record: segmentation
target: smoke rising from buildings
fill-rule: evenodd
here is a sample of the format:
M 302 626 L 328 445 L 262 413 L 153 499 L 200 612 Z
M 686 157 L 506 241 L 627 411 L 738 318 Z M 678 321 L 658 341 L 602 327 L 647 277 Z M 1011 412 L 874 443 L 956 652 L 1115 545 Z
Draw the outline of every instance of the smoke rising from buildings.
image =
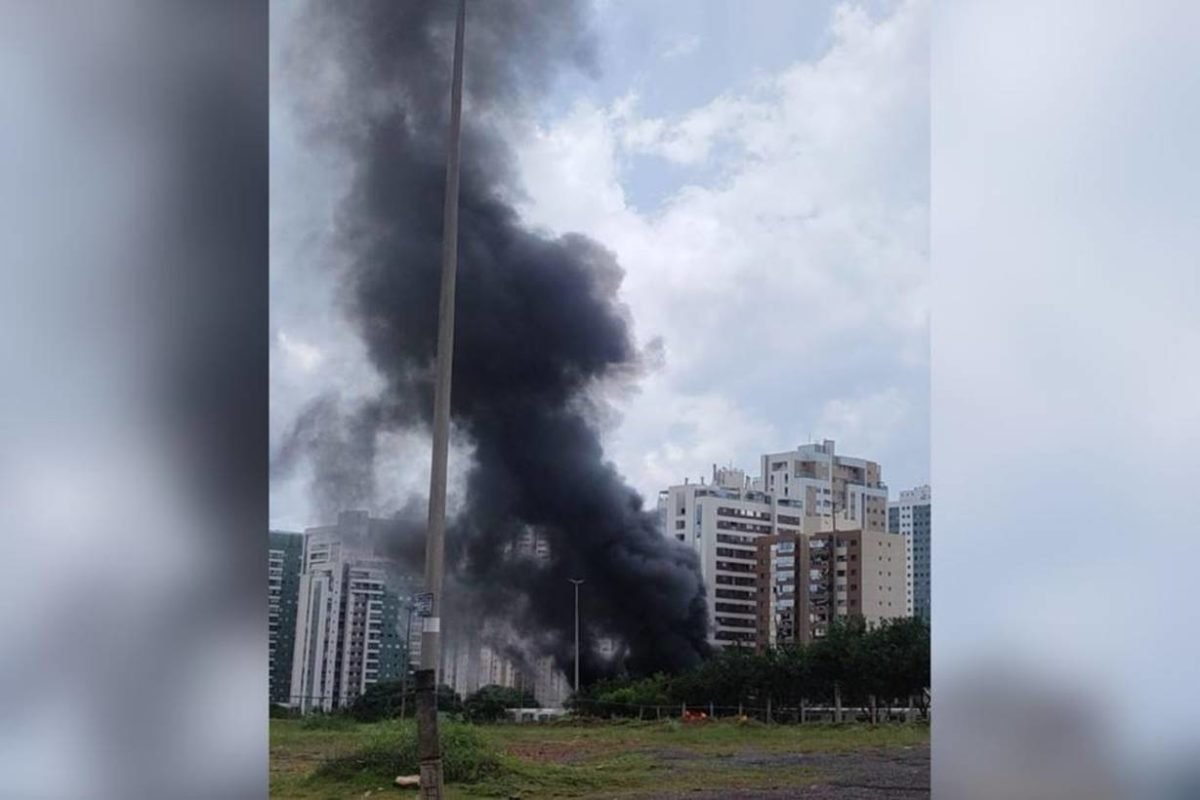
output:
M 570 578 L 583 578 L 582 609 L 588 634 L 619 639 L 627 668 L 638 672 L 686 667 L 705 653 L 707 618 L 699 565 L 693 552 L 659 533 L 654 516 L 603 454 L 596 423 L 604 385 L 629 378 L 641 367 L 627 312 L 618 299 L 622 270 L 604 247 L 577 234 L 550 239 L 526 228 L 509 202 L 515 188 L 502 126 L 546 88 L 560 67 L 591 68 L 585 3 L 471 2 L 467 20 L 458 285 L 452 403 L 454 433 L 473 450 L 463 504 L 449 531 L 449 635 L 454 634 L 454 612 L 500 616 L 535 653 L 554 655 L 564 667 L 572 658 L 574 610 Z M 448 94 L 454 3 L 370 1 L 351 4 L 314 3 L 300 21 L 296 49 L 306 58 L 289 63 L 288 77 L 304 86 L 301 112 L 312 136 L 345 154 L 353 176 L 338 219 L 342 301 L 386 387 L 379 395 L 350 410 L 324 399 L 301 416 L 276 458 L 282 469 L 308 458 L 325 504 L 360 504 L 371 497 L 378 437 L 385 432 L 429 426 L 440 272 Z M 548 542 L 549 558 L 523 557 L 513 543 L 532 534 Z M 409 504 L 397 517 L 424 526 L 425 502 Z M 593 657 L 584 674 L 603 668 Z

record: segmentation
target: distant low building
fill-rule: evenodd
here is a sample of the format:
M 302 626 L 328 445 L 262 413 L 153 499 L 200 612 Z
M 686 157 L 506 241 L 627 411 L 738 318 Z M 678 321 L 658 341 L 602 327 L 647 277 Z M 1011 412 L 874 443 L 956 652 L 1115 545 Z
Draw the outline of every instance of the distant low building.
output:
M 557 707 L 541 707 L 537 708 L 514 708 L 506 709 L 506 714 L 511 721 L 518 722 L 545 722 L 557 720 L 565 716 L 568 712 L 565 708 Z

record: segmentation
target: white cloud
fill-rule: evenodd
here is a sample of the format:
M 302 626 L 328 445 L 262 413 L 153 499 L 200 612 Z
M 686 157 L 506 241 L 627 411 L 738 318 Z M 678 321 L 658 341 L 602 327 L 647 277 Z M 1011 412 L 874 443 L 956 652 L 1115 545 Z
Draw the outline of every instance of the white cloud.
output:
M 767 422 L 749 415 L 729 395 L 714 391 L 692 394 L 682 393 L 671 386 L 669 375 L 656 375 L 643 382 L 640 393 L 628 404 L 621 407 L 626 419 L 610 438 L 608 448 L 611 455 L 648 499 L 652 501 L 657 490 L 681 481 L 686 476 L 696 479 L 712 464 L 726 464 L 735 454 L 756 453 L 763 443 L 778 440 L 778 432 Z M 738 464 L 749 469 L 749 464 Z
M 663 60 L 671 60 L 683 57 L 691 54 L 697 51 L 701 44 L 702 40 L 697 34 L 688 34 L 678 38 L 670 44 L 662 54 Z
M 826 403 L 818 419 L 818 428 L 823 435 L 836 440 L 842 449 L 855 452 L 872 453 L 884 450 L 890 443 L 889 439 L 902 429 L 912 410 L 911 400 L 895 387 L 890 387 L 861 397 L 833 398 Z
M 320 349 L 313 345 L 300 340 L 281 330 L 277 334 L 277 342 L 287 360 L 288 365 L 306 373 L 314 371 L 324 359 L 324 355 Z
M 627 273 L 624 291 L 642 340 L 663 336 L 667 366 L 623 408 L 627 420 L 610 445 L 621 466 L 646 493 L 715 462 L 735 460 L 749 468 L 758 452 L 797 442 L 821 425 L 849 430 L 866 445 L 890 448 L 862 455 L 909 460 L 912 483 L 928 480 L 926 426 L 911 424 L 915 415 L 924 415 L 928 364 L 928 8 L 922 0 L 903 4 L 877 22 L 848 6 L 833 16 L 830 49 L 814 62 L 802 62 L 677 115 L 649 115 L 633 93 L 604 106 L 583 102 L 524 141 L 517 154 L 529 198 L 520 206 L 527 220 L 556 232 L 582 231 L 614 250 Z M 636 156 L 691 168 L 690 177 L 656 209 L 641 211 L 631 202 L 627 168 Z

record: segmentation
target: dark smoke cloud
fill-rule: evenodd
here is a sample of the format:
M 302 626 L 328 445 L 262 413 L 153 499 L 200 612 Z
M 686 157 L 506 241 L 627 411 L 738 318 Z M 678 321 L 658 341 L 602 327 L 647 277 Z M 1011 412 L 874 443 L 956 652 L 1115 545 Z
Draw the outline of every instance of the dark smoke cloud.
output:
M 389 517 L 371 520 L 370 533 L 374 539 L 378 552 L 400 565 L 408 574 L 419 576 L 424 574 L 426 524 L 424 517 L 427 510 L 427 500 L 412 499 Z
M 629 314 L 617 296 L 623 273 L 610 252 L 580 235 L 546 238 L 527 229 L 506 199 L 514 193 L 512 159 L 499 126 L 547 89 L 562 64 L 589 69 L 591 48 L 582 2 L 471 2 L 468 8 L 457 315 L 452 398 L 453 423 L 474 449 L 464 508 L 452 524 L 450 547 L 460 612 L 499 614 L 537 650 L 569 664 L 573 630 L 572 578 L 584 578 L 582 613 L 591 636 L 614 636 L 625 644 L 629 670 L 679 669 L 706 653 L 706 611 L 698 562 L 692 551 L 659 534 L 654 517 L 603 454 L 594 413 L 599 387 L 637 371 L 640 357 L 631 336 Z M 376 434 L 429 424 L 436 339 L 453 3 L 373 1 L 314 5 L 303 19 L 291 68 L 312 135 L 338 145 L 349 157 L 354 176 L 339 219 L 346 307 L 387 387 L 382 395 L 344 417 L 329 400 L 318 403 L 298 422 L 280 463 L 308 454 L 325 485 L 326 500 L 357 500 L 369 482 Z M 531 530 L 549 541 L 551 559 L 543 564 L 514 554 L 512 543 Z
M 293 423 L 274 455 L 272 466 L 272 477 L 288 475 L 309 458 L 317 467 L 309 486 L 314 508 L 322 520 L 335 521 L 339 510 L 369 508 L 375 505 L 376 487 L 374 468 L 376 452 L 376 433 L 381 427 L 379 405 L 364 402 L 348 410 L 336 394 L 326 394 L 307 405 Z

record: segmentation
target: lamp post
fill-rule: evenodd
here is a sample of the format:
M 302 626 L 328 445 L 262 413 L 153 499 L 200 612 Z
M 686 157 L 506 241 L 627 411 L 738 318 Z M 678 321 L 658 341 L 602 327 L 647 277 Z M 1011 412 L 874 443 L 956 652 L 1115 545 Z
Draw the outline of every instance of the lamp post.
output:
M 580 689 L 580 679 L 579 675 L 580 667 L 580 635 L 579 612 L 579 586 L 585 581 L 582 579 L 568 579 L 574 585 L 575 601 L 575 642 L 574 665 L 574 691 L 577 701 Z
M 401 719 L 403 720 L 406 716 L 406 703 L 408 684 L 408 677 L 412 664 L 411 653 L 412 631 L 412 620 L 414 607 L 410 598 L 406 604 L 407 612 L 407 620 L 406 637 L 404 647 L 404 661 L 402 677 Z

